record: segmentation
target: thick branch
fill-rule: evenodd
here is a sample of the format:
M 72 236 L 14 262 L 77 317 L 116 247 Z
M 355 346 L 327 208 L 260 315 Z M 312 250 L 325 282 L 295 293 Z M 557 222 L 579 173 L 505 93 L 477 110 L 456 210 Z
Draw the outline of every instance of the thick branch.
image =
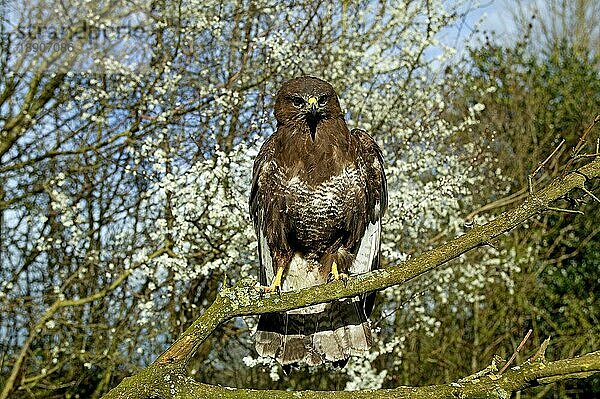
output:
M 235 287 L 223 289 L 215 301 L 180 337 L 177 341 L 150 366 L 139 375 L 128 379 L 108 394 L 107 398 L 120 398 L 139 397 L 130 390 L 147 375 L 178 375 L 189 387 L 192 381 L 176 370 L 184 370 L 185 366 L 200 345 L 215 329 L 221 323 L 235 316 L 258 314 L 269 312 L 289 310 L 382 289 L 403 283 L 427 272 L 438 266 L 447 262 L 476 247 L 485 245 L 537 214 L 549 209 L 552 202 L 576 188 L 582 188 L 587 179 L 600 177 L 600 160 L 594 160 L 576 171 L 554 180 L 515 209 L 505 212 L 490 222 L 472 229 L 465 234 L 400 265 L 362 275 L 351 277 L 346 288 L 340 282 L 308 288 L 300 291 L 284 293 L 279 298 L 275 295 L 261 299 L 253 288 L 253 282 L 247 280 L 239 282 Z M 593 364 L 592 370 L 598 370 L 600 363 L 599 354 L 585 355 Z M 522 385 L 533 375 L 520 373 Z M 345 395 L 361 395 L 361 393 L 340 393 L 340 397 L 362 397 Z M 579 364 L 576 359 L 567 359 L 565 364 Z M 568 374 L 584 371 L 574 367 Z M 503 380 L 514 374 L 507 373 L 502 376 Z M 205 394 L 210 391 L 205 385 L 202 390 Z M 419 388 L 423 395 L 427 388 Z M 415 388 L 405 388 L 412 392 Z M 246 395 L 254 391 L 244 391 Z
M 128 378 L 123 381 L 118 392 L 112 391 L 104 398 L 135 398 L 140 397 L 189 399 L 194 398 L 249 398 L 294 399 L 298 398 L 309 399 L 329 398 L 342 399 L 409 399 L 436 398 L 440 399 L 471 398 L 509 398 L 512 392 L 534 386 L 571 378 L 584 378 L 595 372 L 600 371 L 600 352 L 593 352 L 580 357 L 552 362 L 529 361 L 519 367 L 514 367 L 500 376 L 490 373 L 464 382 L 418 387 L 401 386 L 393 389 L 354 391 L 304 391 L 300 392 L 273 390 L 236 389 L 199 383 L 176 371 L 163 368 L 162 372 L 155 367 L 150 367 L 134 377 Z

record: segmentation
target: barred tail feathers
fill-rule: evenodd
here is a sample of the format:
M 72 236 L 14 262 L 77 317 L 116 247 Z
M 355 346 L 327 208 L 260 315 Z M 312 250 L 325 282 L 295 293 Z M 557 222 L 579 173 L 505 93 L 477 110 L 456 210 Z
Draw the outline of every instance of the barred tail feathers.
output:
M 306 363 L 310 365 L 317 365 L 326 361 L 335 362 L 347 360 L 351 355 L 361 354 L 370 349 L 372 341 L 370 327 L 359 298 L 353 298 L 333 302 L 326 305 L 321 312 L 304 314 L 284 312 L 263 314 L 259 319 L 258 329 L 255 338 L 257 352 L 262 356 L 275 358 L 282 365 L 298 363 Z
M 255 339 L 256 350 L 260 356 L 274 358 L 282 365 L 298 363 L 306 363 L 310 365 L 317 365 L 327 361 L 345 363 L 350 355 L 361 354 L 370 349 L 372 342 L 371 330 L 365 311 L 365 296 L 346 298 L 324 304 L 319 304 L 285 312 L 264 314 L 260 316 Z M 283 291 L 295 290 L 326 283 L 328 271 L 324 271 L 318 262 L 304 259 L 299 255 L 295 255 L 286 272 L 282 287 Z M 273 272 L 267 269 L 267 280 L 272 281 Z

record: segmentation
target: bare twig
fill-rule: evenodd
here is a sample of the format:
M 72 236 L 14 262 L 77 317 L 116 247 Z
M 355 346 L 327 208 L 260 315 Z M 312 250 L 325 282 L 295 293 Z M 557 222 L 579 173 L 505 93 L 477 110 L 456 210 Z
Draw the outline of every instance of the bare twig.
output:
M 542 162 L 538 164 L 537 168 L 530 174 L 528 176 L 528 180 L 529 194 L 533 196 L 533 179 L 535 176 L 549 161 L 559 150 L 565 142 L 565 139 L 562 139 L 561 141 L 548 157 Z
M 549 161 L 558 151 L 562 146 L 565 142 L 565 139 L 562 139 L 561 141 L 548 157 L 542 162 L 538 164 L 538 166 L 531 175 L 536 175 Z
M 597 197 L 585 187 L 585 185 L 584 184 L 581 188 L 583 191 L 596 201 L 600 203 L 600 199 Z
M 579 139 L 578 143 L 573 150 L 571 158 L 566 165 L 564 171 L 568 171 L 573 163 L 577 158 L 586 141 L 587 137 L 597 123 L 600 122 L 600 114 L 597 114 L 593 121 L 586 129 Z M 597 153 L 600 152 L 597 148 Z M 597 147 L 598 149 L 598 142 Z
M 548 206 L 547 209 L 550 210 L 567 213 L 576 214 L 582 214 L 583 216 L 584 212 L 583 211 L 567 209 L 563 208 L 554 207 Z
M 496 208 L 503 207 L 522 200 L 527 197 L 527 192 L 526 188 L 522 188 L 516 192 L 505 197 L 499 199 L 495 201 L 489 203 L 473 211 L 466 216 L 465 217 L 466 220 L 470 220 L 480 213 L 488 211 Z
M 576 159 L 587 158 L 594 158 L 600 156 L 600 153 L 598 152 L 594 152 L 596 153 L 588 154 L 581 154 L 576 157 Z
M 530 329 L 529 330 L 526 335 L 516 349 L 512 355 L 506 363 L 499 372 L 500 375 L 507 369 L 514 360 L 525 344 L 534 330 Z
M 541 345 L 537 352 L 535 353 L 533 357 L 529 358 L 530 362 L 545 362 L 545 354 L 546 350 L 549 345 L 550 341 L 550 337 L 547 337 Z

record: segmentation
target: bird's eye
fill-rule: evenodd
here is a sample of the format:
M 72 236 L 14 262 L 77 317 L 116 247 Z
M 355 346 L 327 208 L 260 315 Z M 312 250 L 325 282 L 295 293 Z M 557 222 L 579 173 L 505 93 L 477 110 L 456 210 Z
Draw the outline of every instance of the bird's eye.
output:
M 318 98 L 318 103 L 320 106 L 324 106 L 327 102 L 329 98 L 327 95 L 323 95 Z
M 304 101 L 301 97 L 295 96 L 290 99 L 295 107 L 299 107 L 303 106 L 304 102 Z

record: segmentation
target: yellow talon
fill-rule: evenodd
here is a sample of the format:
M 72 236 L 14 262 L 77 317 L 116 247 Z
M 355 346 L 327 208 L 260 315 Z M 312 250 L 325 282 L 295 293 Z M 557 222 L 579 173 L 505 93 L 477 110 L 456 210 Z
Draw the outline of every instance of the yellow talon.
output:
M 328 277 L 328 282 L 336 281 L 339 280 L 343 281 L 344 285 L 346 286 L 348 279 L 348 275 L 345 273 L 339 273 L 337 264 L 334 260 L 331 267 L 331 271 Z
M 282 267 L 278 267 L 276 274 L 271 285 L 269 286 L 263 286 L 257 287 L 258 291 L 262 293 L 268 293 L 275 292 L 280 293 L 281 291 L 281 284 L 284 268 Z

